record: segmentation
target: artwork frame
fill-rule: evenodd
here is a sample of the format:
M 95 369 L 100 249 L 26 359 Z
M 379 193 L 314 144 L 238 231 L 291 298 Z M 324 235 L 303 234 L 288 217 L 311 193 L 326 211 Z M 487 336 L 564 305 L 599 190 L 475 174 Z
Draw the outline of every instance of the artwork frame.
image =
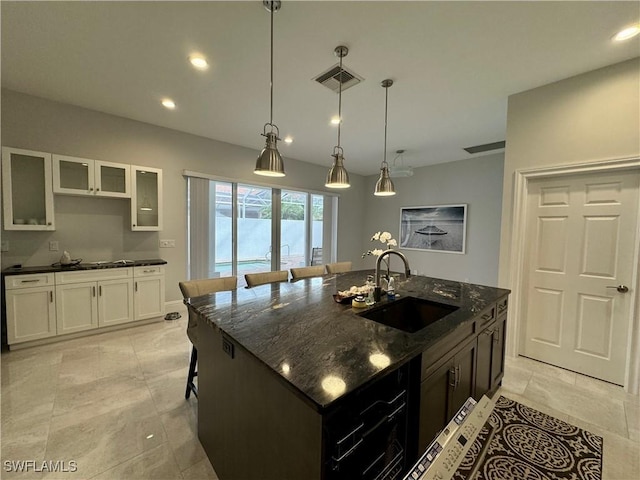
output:
M 399 233 L 399 248 L 408 250 L 431 251 L 445 253 L 466 254 L 467 204 L 447 204 L 438 205 L 401 207 Z

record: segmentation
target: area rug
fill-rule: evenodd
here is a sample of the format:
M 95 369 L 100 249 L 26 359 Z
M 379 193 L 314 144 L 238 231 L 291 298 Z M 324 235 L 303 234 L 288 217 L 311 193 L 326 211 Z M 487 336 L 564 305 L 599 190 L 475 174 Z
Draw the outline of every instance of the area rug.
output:
M 602 480 L 602 456 L 603 438 L 507 398 L 500 396 L 490 417 L 473 444 L 453 478 L 457 480 Z

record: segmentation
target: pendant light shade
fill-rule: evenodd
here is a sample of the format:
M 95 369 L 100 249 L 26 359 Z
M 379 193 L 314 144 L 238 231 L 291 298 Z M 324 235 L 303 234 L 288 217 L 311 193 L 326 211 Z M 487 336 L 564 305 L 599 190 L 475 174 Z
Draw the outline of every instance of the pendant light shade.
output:
M 327 176 L 325 186 L 331 188 L 349 188 L 350 186 L 348 173 L 344 165 L 344 159 L 341 147 L 335 147 L 333 155 L 334 159 L 334 162 Z
M 342 118 L 341 113 L 341 101 L 343 77 L 342 60 L 348 53 L 348 48 L 345 46 L 339 46 L 334 49 L 334 54 L 340 58 L 338 78 L 339 88 L 339 99 L 337 145 L 334 149 L 332 156 L 334 159 L 332 166 L 327 176 L 325 186 L 329 188 L 341 189 L 350 187 L 348 172 L 344 166 L 344 161 L 343 150 L 340 146 L 340 138 Z
M 381 82 L 381 86 L 385 89 L 385 107 L 384 152 L 380 175 L 375 187 L 374 195 L 379 196 L 391 196 L 396 194 L 393 183 L 389 175 L 389 167 L 386 159 L 387 143 L 387 128 L 388 106 L 388 88 L 393 85 L 393 81 L 390 79 L 386 79 Z
M 261 152 L 257 160 L 254 173 L 264 176 L 279 177 L 285 176 L 283 160 L 277 148 L 278 135 L 272 131 L 267 133 L 266 130 L 268 123 L 265 127 L 265 133 L 262 134 L 266 137 L 266 145 Z
M 388 167 L 383 167 L 379 178 L 376 183 L 374 195 L 379 196 L 392 196 L 396 194 L 393 183 L 389 175 Z
M 281 5 L 280 0 L 263 0 L 263 5 L 270 13 L 270 17 L 271 21 L 270 26 L 270 121 L 265 124 L 262 135 L 266 137 L 266 143 L 265 147 L 261 152 L 257 160 L 254 172 L 256 174 L 264 176 L 281 177 L 285 176 L 284 165 L 282 158 L 277 148 L 277 142 L 279 139 L 279 129 L 273 122 L 273 19 L 274 13 L 280 9 Z M 267 126 L 271 128 L 267 133 Z

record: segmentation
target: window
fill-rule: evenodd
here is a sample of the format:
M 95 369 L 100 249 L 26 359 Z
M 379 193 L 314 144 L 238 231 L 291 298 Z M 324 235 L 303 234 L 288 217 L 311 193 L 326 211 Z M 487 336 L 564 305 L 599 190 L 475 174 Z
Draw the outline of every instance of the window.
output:
M 245 285 L 244 274 L 248 273 L 290 269 L 296 267 L 332 261 L 335 248 L 335 215 L 331 212 L 338 206 L 333 196 L 294 190 L 282 190 L 263 186 L 223 181 L 186 174 L 188 191 L 188 270 L 190 279 L 237 275 L 239 287 Z

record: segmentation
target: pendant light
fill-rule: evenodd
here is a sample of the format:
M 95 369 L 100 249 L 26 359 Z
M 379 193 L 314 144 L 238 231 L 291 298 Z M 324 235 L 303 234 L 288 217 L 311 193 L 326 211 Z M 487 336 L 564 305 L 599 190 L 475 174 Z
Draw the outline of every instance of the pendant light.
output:
M 381 86 L 385 89 L 385 106 L 384 139 L 384 149 L 383 160 L 381 166 L 381 171 L 380 176 L 375 186 L 374 196 L 391 196 L 396 194 L 393 183 L 389 175 L 389 167 L 386 159 L 387 147 L 387 128 L 388 106 L 388 89 L 393 85 L 393 81 L 390 79 L 386 79 L 381 82 Z
M 261 152 L 257 160 L 254 173 L 262 176 L 281 177 L 285 176 L 284 166 L 282 158 L 277 148 L 277 141 L 280 140 L 278 127 L 273 122 L 273 19 L 274 13 L 280 9 L 281 5 L 281 0 L 263 0 L 264 7 L 270 12 L 271 24 L 271 33 L 270 40 L 271 44 L 270 51 L 270 121 L 264 125 L 263 131 L 262 135 L 266 137 L 266 146 Z M 267 126 L 271 128 L 267 133 Z
M 341 114 L 341 101 L 343 73 L 342 66 L 342 60 L 348 53 L 348 48 L 345 46 L 337 46 L 334 51 L 335 55 L 340 58 L 338 79 L 339 87 L 339 99 L 337 145 L 334 147 L 332 156 L 334 159 L 333 164 L 328 173 L 325 187 L 339 189 L 350 187 L 348 172 L 344 166 L 344 161 L 343 150 L 340 145 L 340 136 L 342 119 Z

